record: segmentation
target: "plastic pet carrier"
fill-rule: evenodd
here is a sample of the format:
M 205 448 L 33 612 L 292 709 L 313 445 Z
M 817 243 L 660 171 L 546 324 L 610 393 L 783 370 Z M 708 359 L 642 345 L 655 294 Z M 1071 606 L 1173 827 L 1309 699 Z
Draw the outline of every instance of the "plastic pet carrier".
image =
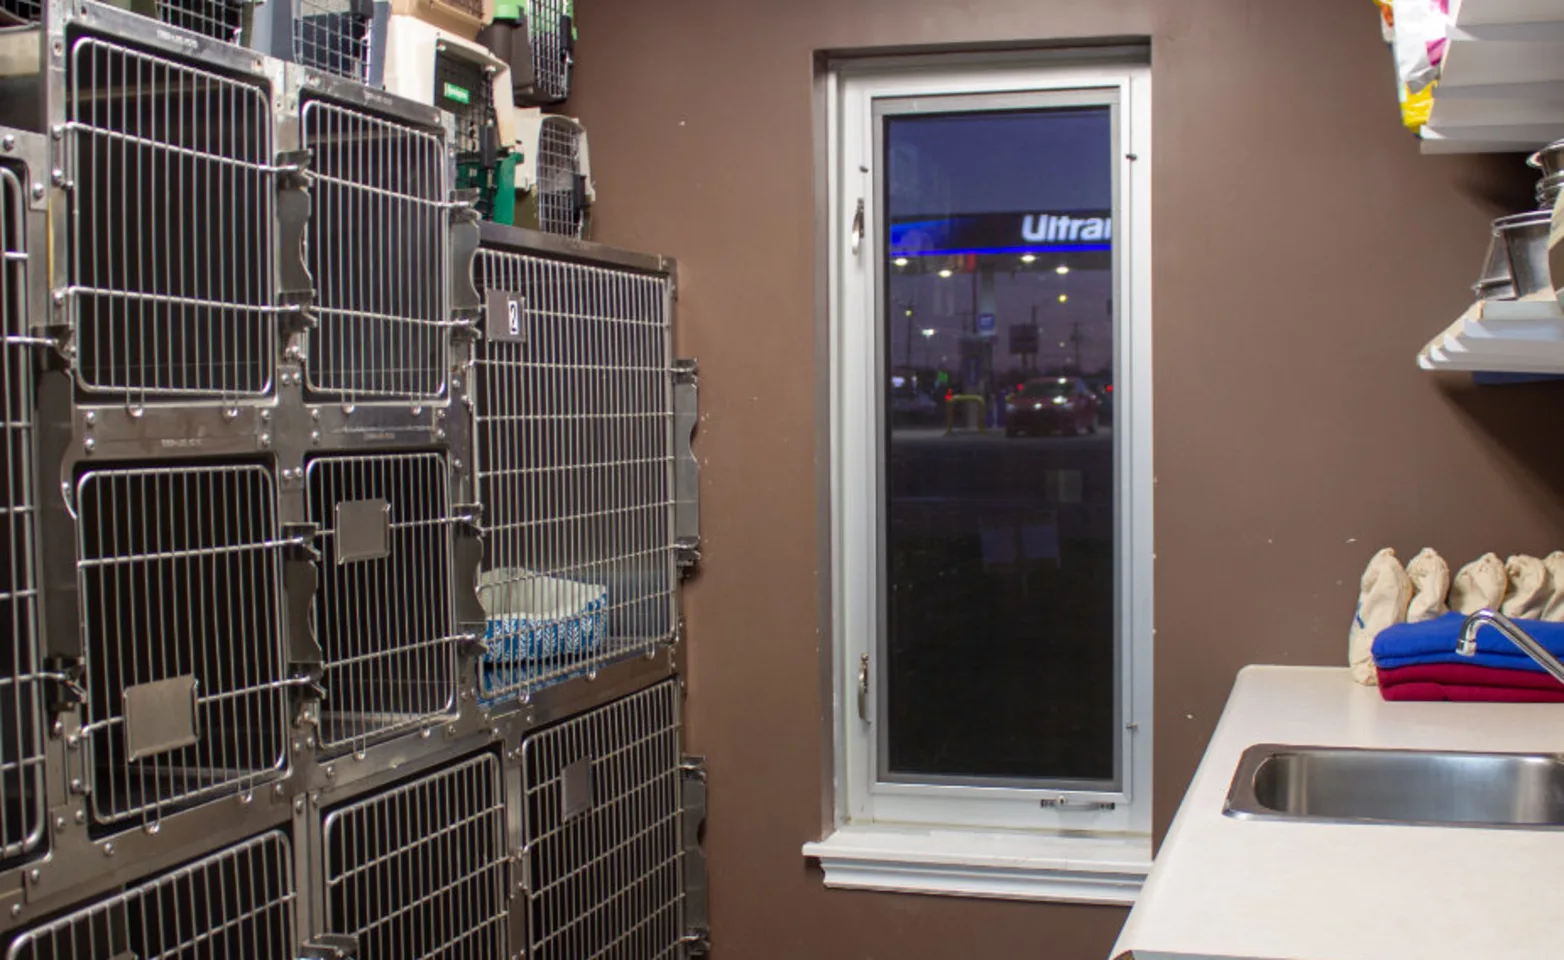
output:
M 590 211 L 595 198 L 586 131 L 579 122 L 571 118 L 530 110 L 521 112 L 519 126 L 521 134 L 517 144 L 515 171 L 511 178 L 512 193 L 501 193 L 502 198 L 514 197 L 510 211 L 498 205 L 494 220 L 571 238 L 584 239 L 590 236 Z
M 569 95 L 576 37 L 573 0 L 502 0 L 496 7 L 493 24 L 484 31 L 481 38 L 498 57 L 510 65 L 515 99 L 517 105 L 552 105 L 565 101 Z

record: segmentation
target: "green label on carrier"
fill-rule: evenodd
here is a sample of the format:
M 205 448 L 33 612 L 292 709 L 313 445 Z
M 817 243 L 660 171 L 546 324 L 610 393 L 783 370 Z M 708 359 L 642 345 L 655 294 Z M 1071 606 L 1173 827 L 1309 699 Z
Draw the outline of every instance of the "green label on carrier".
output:
M 471 100 L 471 92 L 465 88 L 446 81 L 443 85 L 443 96 L 447 99 L 464 104 L 470 104 Z

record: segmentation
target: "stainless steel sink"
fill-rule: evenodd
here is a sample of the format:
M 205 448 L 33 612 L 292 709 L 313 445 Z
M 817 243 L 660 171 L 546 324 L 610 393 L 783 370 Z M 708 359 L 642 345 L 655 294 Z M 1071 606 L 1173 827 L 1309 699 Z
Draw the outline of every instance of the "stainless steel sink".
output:
M 1230 817 L 1321 821 L 1555 829 L 1564 827 L 1564 757 L 1549 755 L 1381 750 L 1262 744 L 1250 748 L 1242 755 L 1223 810 Z

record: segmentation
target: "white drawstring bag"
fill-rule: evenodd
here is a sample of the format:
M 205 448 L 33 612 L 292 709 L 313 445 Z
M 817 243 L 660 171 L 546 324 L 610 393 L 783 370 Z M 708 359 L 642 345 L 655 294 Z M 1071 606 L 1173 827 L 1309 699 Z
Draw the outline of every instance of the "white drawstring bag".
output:
M 1544 608 L 1540 618 L 1546 621 L 1564 622 L 1564 551 L 1555 551 L 1544 558 L 1542 562 L 1549 573 L 1552 593 Z
M 1404 621 L 1412 595 L 1412 583 L 1390 547 L 1377 552 L 1367 566 L 1360 582 L 1360 595 L 1355 616 L 1349 634 L 1349 662 L 1352 678 L 1361 684 L 1377 685 L 1377 676 L 1372 655 L 1372 643 L 1379 631 L 1395 623 Z
M 1450 589 L 1449 604 L 1453 611 L 1468 615 L 1482 609 L 1499 609 L 1508 587 L 1508 576 L 1504 565 L 1494 553 L 1488 553 L 1464 566 L 1455 576 Z
M 1435 551 L 1430 548 L 1424 548 L 1407 564 L 1407 574 L 1413 586 L 1414 592 L 1407 611 L 1406 622 L 1413 623 L 1433 620 L 1449 611 L 1446 600 L 1451 578 L 1448 563 Z
M 1524 555 L 1515 555 L 1506 560 L 1507 591 L 1501 606 L 1501 612 L 1510 618 L 1537 618 L 1541 616 L 1553 592 L 1552 580 L 1543 562 L 1535 557 Z

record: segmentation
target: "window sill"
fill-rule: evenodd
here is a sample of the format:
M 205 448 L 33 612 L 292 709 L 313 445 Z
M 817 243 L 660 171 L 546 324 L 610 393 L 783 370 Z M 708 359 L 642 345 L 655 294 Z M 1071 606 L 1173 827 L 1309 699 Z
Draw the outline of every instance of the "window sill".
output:
M 1121 839 L 1086 837 L 1033 836 L 1011 833 L 850 826 L 838 830 L 819 842 L 804 844 L 803 855 L 820 860 L 826 887 L 957 896 L 1132 906 L 1151 866 L 1150 840 L 1143 838 Z

